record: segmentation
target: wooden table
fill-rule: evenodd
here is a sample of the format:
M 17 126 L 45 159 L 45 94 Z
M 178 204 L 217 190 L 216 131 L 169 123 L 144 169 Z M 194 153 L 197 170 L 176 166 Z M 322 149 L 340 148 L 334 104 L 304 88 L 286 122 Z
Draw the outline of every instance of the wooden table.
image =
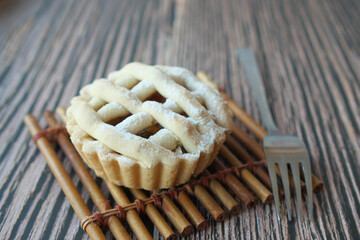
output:
M 232 97 L 237 103 L 248 111 L 255 119 L 260 121 L 255 102 L 235 54 L 237 47 L 250 47 L 255 50 L 260 61 L 269 102 L 276 122 L 282 132 L 297 135 L 305 141 L 311 154 L 313 172 L 325 182 L 325 189 L 314 198 L 314 220 L 288 222 L 284 219 L 278 225 L 274 205 L 258 205 L 252 210 L 244 209 L 238 217 L 233 217 L 218 225 L 212 219 L 206 231 L 197 232 L 188 239 L 256 239 L 301 238 L 360 239 L 360 135 L 360 116 L 359 112 L 360 96 L 360 13 L 360 1 L 343 0 L 293 1 L 282 0 L 260 1 L 246 0 L 218 1 L 214 0 L 190 1 L 112 1 L 76 0 L 60 1 L 32 0 L 2 0 L 0 4 L 0 228 L 0 239 L 88 239 L 80 226 L 79 221 L 35 146 L 22 121 L 25 113 L 32 113 L 39 119 L 45 109 L 53 110 L 58 106 L 67 106 L 70 100 L 85 84 L 133 61 L 183 66 L 193 71 L 203 70 L 210 74 Z M 59 151 L 61 158 L 90 209 L 95 210 L 94 206 L 63 154 Z M 96 179 L 107 195 L 108 193 L 102 179 Z M 159 233 L 149 225 L 155 239 L 159 238 Z

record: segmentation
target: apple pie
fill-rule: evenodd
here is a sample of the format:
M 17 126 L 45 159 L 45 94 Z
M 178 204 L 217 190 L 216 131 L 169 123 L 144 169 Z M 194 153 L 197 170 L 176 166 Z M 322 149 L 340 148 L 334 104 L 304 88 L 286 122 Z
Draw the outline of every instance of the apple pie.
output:
M 68 119 L 66 126 L 72 141 L 77 150 L 89 167 L 95 171 L 97 175 L 115 184 L 133 188 L 141 188 L 149 190 L 172 187 L 187 182 L 192 176 L 196 176 L 212 163 L 231 128 L 232 118 L 230 111 L 216 89 L 211 88 L 202 82 L 192 73 L 184 68 L 165 66 L 150 66 L 140 63 L 129 63 L 120 70 L 110 73 L 107 79 L 99 79 L 81 89 L 80 95 L 73 98 L 67 112 Z

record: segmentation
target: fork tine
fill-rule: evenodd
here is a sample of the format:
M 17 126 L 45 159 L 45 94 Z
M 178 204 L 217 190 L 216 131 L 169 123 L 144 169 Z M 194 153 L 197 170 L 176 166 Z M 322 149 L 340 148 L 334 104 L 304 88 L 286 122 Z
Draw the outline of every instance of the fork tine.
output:
M 275 168 L 275 162 L 271 161 L 270 162 L 268 158 L 267 160 L 267 165 L 270 178 L 271 182 L 274 199 L 275 200 L 276 210 L 279 223 L 280 221 L 280 217 L 279 208 L 280 208 L 279 204 L 280 204 L 278 187 L 277 180 L 277 178 Z
M 285 193 L 285 197 L 287 209 L 288 215 L 288 220 L 291 221 L 291 196 L 290 192 L 289 179 L 288 168 L 286 163 L 280 163 L 279 166 L 283 186 Z
M 313 204 L 312 179 L 311 168 L 310 163 L 308 157 L 301 161 L 304 174 L 306 187 L 307 195 L 307 203 L 309 215 L 309 219 L 311 220 L 312 219 L 313 209 Z
M 301 195 L 300 178 L 299 167 L 299 163 L 295 161 L 294 161 L 290 163 L 292 175 L 294 181 L 296 194 L 297 202 L 297 210 L 298 220 L 300 221 L 302 217 L 301 212 L 301 204 L 302 206 Z

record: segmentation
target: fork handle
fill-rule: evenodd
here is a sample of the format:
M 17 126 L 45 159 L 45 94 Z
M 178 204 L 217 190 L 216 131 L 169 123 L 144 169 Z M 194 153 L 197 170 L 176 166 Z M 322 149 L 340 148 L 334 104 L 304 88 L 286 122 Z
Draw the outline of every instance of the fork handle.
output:
M 259 67 L 255 56 L 254 51 L 248 48 L 239 48 L 237 51 L 238 58 L 244 69 L 247 81 L 249 84 L 255 97 L 259 110 L 261 117 L 264 122 L 266 128 L 269 133 L 277 133 L 278 129 L 275 124 L 271 114 L 266 95 Z

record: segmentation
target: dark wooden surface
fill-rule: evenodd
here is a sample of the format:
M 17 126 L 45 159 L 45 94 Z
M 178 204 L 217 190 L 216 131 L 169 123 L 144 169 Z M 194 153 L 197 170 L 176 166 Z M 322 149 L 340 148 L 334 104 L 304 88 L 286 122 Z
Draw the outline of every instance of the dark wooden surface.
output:
M 58 1 L 34 0 L 1 0 L 0 5 L 0 234 L 0 239 L 87 239 L 74 213 L 35 145 L 30 141 L 30 137 L 22 122 L 25 113 L 33 113 L 39 120 L 44 109 L 54 110 L 59 105 L 67 106 L 70 100 L 82 86 L 96 78 L 101 77 L 131 61 L 139 61 L 151 64 L 179 65 L 195 71 L 200 69 L 207 72 L 244 108 L 257 120 L 261 122 L 242 70 L 236 59 L 235 50 L 239 47 L 250 47 L 255 50 L 261 63 L 267 94 L 275 120 L 281 131 L 300 136 L 308 146 L 311 155 L 313 172 L 325 182 L 325 190 L 314 197 L 314 221 L 309 220 L 277 223 L 274 205 L 263 206 L 259 204 L 252 210 L 243 209 L 242 213 L 217 225 L 212 219 L 206 231 L 197 232 L 188 239 L 288 239 L 360 239 L 360 233 L 360 165 L 359 109 L 360 97 L 360 1 L 341 0 L 276 0 L 262 1 L 246 0 L 218 1 L 214 0 L 190 1 L 114 1 L 76 0 Z M 58 151 L 60 156 L 82 195 L 91 209 L 95 209 L 85 190 L 62 153 Z M 158 231 L 149 225 L 155 239 L 160 237 Z M 109 194 L 102 181 L 97 179 L 104 192 Z

